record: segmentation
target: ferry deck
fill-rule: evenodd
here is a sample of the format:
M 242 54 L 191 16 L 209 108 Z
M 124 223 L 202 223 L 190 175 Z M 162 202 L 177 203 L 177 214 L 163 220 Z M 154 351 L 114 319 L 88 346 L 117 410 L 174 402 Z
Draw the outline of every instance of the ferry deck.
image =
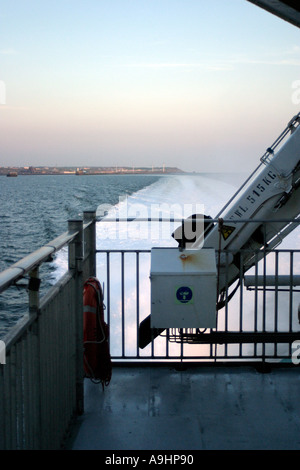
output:
M 0 449 L 53 449 L 64 448 L 76 450 L 166 450 L 170 451 L 259 449 L 296 450 L 300 448 L 300 411 L 299 390 L 300 380 L 298 358 L 292 363 L 292 346 L 300 342 L 299 321 L 295 317 L 294 286 L 290 276 L 288 283 L 288 303 L 279 305 L 277 299 L 279 281 L 275 281 L 274 322 L 275 327 L 269 334 L 264 316 L 262 329 L 257 328 L 245 334 L 244 325 L 229 338 L 228 343 L 235 342 L 240 350 L 236 356 L 228 355 L 226 336 L 218 337 L 223 349 L 215 361 L 212 355 L 196 359 L 182 354 L 182 350 L 176 357 L 169 354 L 168 345 L 163 359 L 150 354 L 147 361 L 142 361 L 138 348 L 135 357 L 127 357 L 124 350 L 125 341 L 124 332 L 120 340 L 122 355 L 114 357 L 111 382 L 105 389 L 87 379 L 83 379 L 82 348 L 82 281 L 95 272 L 95 214 L 85 213 L 83 221 L 69 221 L 69 231 L 30 255 L 0 274 L 0 292 L 16 286 L 25 276 L 29 277 L 29 312 L 5 338 L 6 356 L 3 363 L 3 350 L 0 349 L 0 393 L 3 398 L 0 404 Z M 39 266 L 64 246 L 69 246 L 68 272 L 43 299 L 39 298 Z M 298 27 L 300 26 L 300 8 L 297 0 L 249 0 L 257 5 Z M 281 331 L 277 320 L 282 308 L 288 319 L 288 327 Z M 294 261 L 300 250 L 289 251 L 290 275 L 294 274 Z M 255 345 L 253 355 L 242 355 L 244 341 Z M 288 344 L 288 352 L 282 355 L 280 351 L 280 343 Z M 224 320 L 222 334 L 228 335 L 227 315 Z M 269 341 L 273 345 L 271 354 L 264 348 Z M 254 307 L 255 321 L 262 318 Z M 215 343 L 215 338 L 210 338 L 211 345 Z M 61 310 L 61 304 L 69 307 Z M 257 284 L 254 296 L 258 295 Z
M 214 450 L 300 450 L 300 404 L 299 399 L 300 369 L 275 368 L 265 373 L 248 366 L 228 367 L 209 366 L 197 367 L 190 365 L 183 371 L 171 366 L 157 367 L 114 367 L 111 384 L 103 391 L 101 385 L 95 385 L 86 378 L 85 387 L 86 406 L 84 414 L 79 418 L 76 429 L 68 446 L 75 450 L 165 450 L 173 451 Z

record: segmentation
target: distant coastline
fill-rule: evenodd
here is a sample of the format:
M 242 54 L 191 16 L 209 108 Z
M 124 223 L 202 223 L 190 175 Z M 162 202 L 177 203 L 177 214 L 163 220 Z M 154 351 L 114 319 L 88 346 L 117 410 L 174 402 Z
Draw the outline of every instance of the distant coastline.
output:
M 184 174 L 185 172 L 175 167 L 123 167 L 54 167 L 42 166 L 36 167 L 31 166 L 27 167 L 0 167 L 0 176 L 10 176 L 14 173 L 14 176 L 23 175 L 76 175 L 80 176 L 85 175 L 122 175 L 131 174 L 129 175 L 138 174 L 149 174 L 153 175 L 162 174 Z

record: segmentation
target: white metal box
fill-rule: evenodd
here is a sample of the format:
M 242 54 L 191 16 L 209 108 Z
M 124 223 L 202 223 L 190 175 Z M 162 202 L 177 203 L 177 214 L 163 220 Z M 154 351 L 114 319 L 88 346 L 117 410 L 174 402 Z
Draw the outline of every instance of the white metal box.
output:
M 217 276 L 215 250 L 211 249 L 191 250 L 181 251 L 177 248 L 153 248 L 151 252 L 151 328 L 216 328 L 216 302 Z

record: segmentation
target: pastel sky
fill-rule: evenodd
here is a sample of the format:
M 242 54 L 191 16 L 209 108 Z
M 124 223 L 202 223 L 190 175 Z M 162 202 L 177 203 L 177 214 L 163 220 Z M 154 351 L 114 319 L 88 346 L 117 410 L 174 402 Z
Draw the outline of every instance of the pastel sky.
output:
M 252 171 L 258 164 L 261 156 L 277 137 L 291 118 L 298 113 L 300 100 L 295 98 L 300 78 L 300 30 L 244 0 L 0 0 L 0 83 L 5 86 L 5 103 L 0 104 L 0 166 L 44 165 L 101 166 L 176 166 L 187 171 Z

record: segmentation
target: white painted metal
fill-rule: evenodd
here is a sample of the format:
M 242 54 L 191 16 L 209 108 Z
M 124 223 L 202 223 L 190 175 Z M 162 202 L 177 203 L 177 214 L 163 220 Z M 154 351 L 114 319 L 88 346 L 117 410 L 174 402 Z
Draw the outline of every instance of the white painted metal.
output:
M 249 240 L 256 229 L 260 226 L 260 222 L 254 223 L 234 223 L 244 219 L 255 219 L 274 220 L 283 219 L 286 215 L 291 219 L 296 218 L 300 211 L 299 202 L 300 187 L 294 188 L 293 185 L 300 176 L 300 170 L 299 166 L 300 158 L 299 150 L 300 146 L 300 112 L 289 124 L 288 128 L 291 133 L 288 139 L 276 153 L 270 150 L 263 158 L 264 167 L 260 165 L 258 171 L 238 195 L 227 210 L 220 214 L 222 218 L 233 222 L 226 223 L 233 231 L 230 235 L 219 237 L 219 231 L 217 226 L 205 237 L 204 247 L 208 247 L 218 249 L 220 240 L 222 249 L 242 249 Z M 289 200 L 280 202 L 282 197 L 288 195 L 290 199 L 297 192 L 296 204 L 291 204 Z M 201 248 L 203 241 L 201 236 L 193 245 L 193 249 Z M 271 223 L 266 230 L 266 237 L 270 238 L 272 230 Z M 276 232 L 280 230 L 277 223 Z M 286 223 L 280 225 L 285 228 Z
M 263 157 L 257 170 L 237 194 L 230 204 L 226 205 L 224 211 L 218 217 L 219 222 L 206 234 L 202 231 L 190 248 L 196 252 L 212 249 L 217 253 L 224 249 L 230 250 L 222 260 L 220 253 L 217 263 L 218 268 L 217 297 L 235 281 L 240 275 L 241 269 L 245 272 L 254 264 L 253 253 L 262 247 L 272 248 L 280 243 L 282 239 L 295 225 L 287 223 L 286 218 L 293 219 L 299 216 L 300 210 L 299 202 L 300 194 L 300 113 L 290 121 L 287 127 Z M 163 248 L 159 253 L 162 265 L 169 265 L 165 279 L 157 281 L 151 274 L 152 285 L 151 289 L 156 291 L 160 288 L 159 295 L 153 296 L 151 304 L 151 328 L 162 328 L 181 327 L 186 328 L 199 327 L 214 328 L 215 324 L 205 320 L 201 325 L 191 316 L 185 315 L 183 306 L 174 306 L 173 293 L 174 287 L 169 277 L 171 272 L 178 272 L 169 259 L 169 253 L 173 253 L 167 248 Z M 195 285 L 195 292 L 200 292 L 199 297 L 194 301 L 199 303 L 198 310 L 203 309 L 203 305 L 209 305 L 215 298 L 212 294 L 212 289 L 207 288 L 207 282 L 204 275 Z M 248 255 L 243 255 L 242 265 L 236 261 L 235 256 L 241 250 L 249 250 Z M 174 259 L 180 259 L 181 253 L 179 248 Z M 190 279 L 182 280 L 180 284 L 190 283 Z M 181 270 L 182 277 L 190 274 Z M 261 258 L 267 255 L 262 251 Z M 288 139 L 282 144 L 283 140 L 289 135 Z M 152 258 L 156 252 L 152 249 Z M 265 225 L 260 221 L 265 220 Z
M 216 217 L 217 223 L 213 219 L 207 231 L 200 234 L 189 248 L 196 251 L 202 249 L 212 249 L 216 251 L 217 261 L 217 299 L 221 299 L 228 294 L 228 288 L 261 259 L 267 257 L 268 251 L 279 245 L 285 236 L 297 226 L 296 221 L 300 214 L 300 152 L 300 112 L 288 124 L 286 128 L 261 159 L 261 162 L 256 171 L 246 181 L 239 190 Z M 140 325 L 140 334 L 142 349 L 162 333 L 164 327 L 153 329 L 152 313 Z M 191 328 L 191 324 L 187 323 L 181 327 Z M 161 316 L 168 315 L 167 311 L 161 312 Z M 216 311 L 220 307 L 216 303 Z M 204 301 L 209 299 L 210 293 Z M 161 318 L 161 324 L 165 323 Z M 242 249 L 242 258 L 240 255 Z M 178 250 L 182 249 L 181 245 Z
M 216 324 L 216 313 L 215 309 L 217 288 L 216 283 L 217 276 L 215 256 L 215 250 L 190 250 L 180 251 L 176 248 L 153 248 L 151 254 L 151 327 L 156 328 L 180 328 L 184 327 L 197 328 L 214 328 Z
M 244 278 L 244 283 L 245 287 L 264 286 L 288 286 L 291 288 L 296 286 L 300 286 L 300 275 L 292 275 L 294 276 L 286 275 L 282 275 L 278 276 L 274 275 L 265 275 L 267 276 L 259 275 L 258 276 L 252 275 L 246 275 Z

